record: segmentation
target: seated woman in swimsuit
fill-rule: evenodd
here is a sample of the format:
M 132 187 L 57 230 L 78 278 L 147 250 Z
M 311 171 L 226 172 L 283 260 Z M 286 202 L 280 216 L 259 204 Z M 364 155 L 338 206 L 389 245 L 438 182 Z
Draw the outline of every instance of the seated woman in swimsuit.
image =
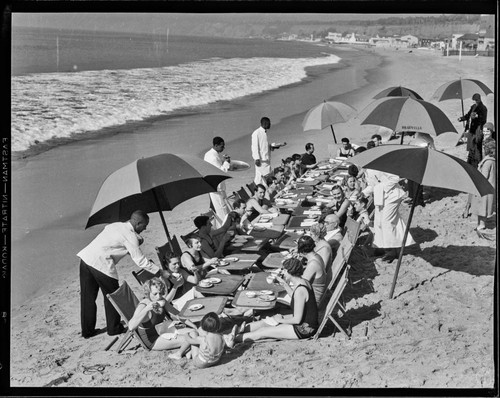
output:
M 316 301 L 318 305 L 326 287 L 327 273 L 323 260 L 319 254 L 315 252 L 315 248 L 316 244 L 314 240 L 311 236 L 303 235 L 298 239 L 297 246 L 297 252 L 306 262 L 305 268 L 303 273 L 302 278 L 310 282 L 313 290 Z
M 212 259 L 215 258 L 222 257 L 226 245 L 234 236 L 236 232 L 228 230 L 227 225 L 218 229 L 212 229 L 212 223 L 209 217 L 204 215 L 194 218 L 194 223 L 198 230 L 198 237 L 201 244 L 201 251 L 204 257 Z
M 222 270 L 218 270 L 216 265 L 217 265 L 218 258 L 212 258 L 208 259 L 203 257 L 201 252 L 202 246 L 200 241 L 197 237 L 192 237 L 187 240 L 188 249 L 183 253 L 180 259 L 181 261 L 181 266 L 180 271 L 185 281 L 183 288 L 183 294 L 194 286 L 198 284 L 200 280 L 207 276 L 208 273 L 215 273 L 219 272 L 224 274 L 229 272 Z
M 349 139 L 345 137 L 341 139 L 342 145 L 342 146 L 338 148 L 337 153 L 337 157 L 341 157 L 345 158 L 352 157 L 356 154 L 350 143 Z
M 135 311 L 133 316 L 128 323 L 129 330 L 137 330 L 143 341 L 151 350 L 165 350 L 177 348 L 181 346 L 182 341 L 175 332 L 175 324 L 165 307 L 171 307 L 166 297 L 169 297 L 165 283 L 162 279 L 155 277 L 144 283 L 143 287 L 146 297 L 140 301 Z
M 301 260 L 295 258 L 291 258 L 284 261 L 282 272 L 282 276 L 278 275 L 276 279 L 285 289 L 291 297 L 291 307 L 294 313 L 286 315 L 277 314 L 264 320 L 257 321 L 246 325 L 242 324 L 238 330 L 236 324 L 229 335 L 224 335 L 225 340 L 228 347 L 232 348 L 236 342 L 255 341 L 267 338 L 286 339 L 303 339 L 311 337 L 318 330 L 318 311 L 316 301 L 310 283 L 301 276 L 304 270 Z

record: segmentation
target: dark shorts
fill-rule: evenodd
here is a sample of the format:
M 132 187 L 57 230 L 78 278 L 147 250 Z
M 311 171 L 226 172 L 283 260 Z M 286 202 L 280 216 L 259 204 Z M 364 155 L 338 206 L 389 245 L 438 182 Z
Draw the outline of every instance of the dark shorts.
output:
M 312 336 L 316 333 L 318 327 L 314 328 L 310 327 L 308 323 L 304 322 L 304 323 L 297 325 L 293 325 L 293 327 L 294 331 L 298 338 L 299 339 L 303 339 L 308 338 Z

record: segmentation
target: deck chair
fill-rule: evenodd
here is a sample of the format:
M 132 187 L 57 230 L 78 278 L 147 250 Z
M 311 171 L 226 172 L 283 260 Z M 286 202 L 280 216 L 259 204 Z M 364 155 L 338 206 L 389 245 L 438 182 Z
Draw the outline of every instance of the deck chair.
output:
M 247 192 L 244 187 L 242 187 L 237 191 L 235 192 L 242 200 L 246 202 L 247 201 L 250 199 L 250 195 Z
M 333 290 L 338 283 L 339 279 L 339 275 L 341 274 L 342 270 L 346 268 L 349 258 L 353 248 L 353 245 L 346 234 L 342 240 L 336 254 L 336 256 L 332 264 L 331 271 L 331 277 L 329 283 L 322 296 L 318 304 L 318 308 L 322 307 L 329 292 L 333 292 Z
M 188 240 L 193 237 L 196 237 L 198 233 L 198 229 L 196 229 L 184 235 L 181 235 L 181 238 L 183 242 L 187 245 Z
M 139 300 L 125 280 L 120 287 L 114 292 L 106 295 L 106 296 L 116 310 L 125 321 L 128 327 L 128 323 L 132 318 L 136 308 L 139 303 Z M 144 348 L 149 351 L 147 346 L 142 340 L 139 334 L 135 331 L 128 330 L 127 332 L 120 342 L 117 348 L 118 353 L 121 353 L 128 345 L 131 341 L 133 337 L 136 337 Z
M 346 311 L 343 305 L 339 301 L 342 294 L 348 282 L 348 278 L 349 266 L 347 265 L 344 270 L 340 278 L 326 307 L 324 315 L 319 327 L 316 333 L 312 339 L 317 340 L 328 320 L 332 321 L 336 328 L 344 333 L 349 340 L 350 338 L 350 333 L 348 333 L 339 325 L 334 316 L 334 311 L 339 309 L 345 316 Z
M 253 181 L 248 184 L 246 184 L 246 186 L 251 194 L 252 195 L 254 195 L 256 190 L 256 186 L 255 181 L 254 183 Z
M 152 279 L 155 275 L 144 269 L 142 269 L 138 271 L 132 271 L 132 273 L 134 277 L 138 282 L 141 285 L 145 283 L 148 280 Z
M 374 221 L 373 220 L 374 218 L 375 208 L 373 198 L 373 196 L 370 196 L 369 201 L 368 199 L 367 208 L 366 206 L 369 216 L 370 220 Z
M 173 256 L 175 255 L 179 255 L 179 257 L 182 253 L 176 237 L 175 239 L 176 241 L 176 245 L 174 243 L 172 239 L 172 246 L 176 246 L 179 247 L 178 252 L 173 251 L 169 243 L 168 242 L 162 246 L 159 246 L 155 247 L 155 250 L 159 259 L 161 266 L 164 270 L 168 270 L 168 259 Z
M 126 322 L 128 327 L 128 323 L 132 317 L 139 302 L 139 300 L 125 280 L 120 287 L 114 292 L 106 295 L 108 299 L 120 315 Z M 119 354 L 125 349 L 134 337 L 138 339 L 142 347 L 149 351 L 150 350 L 144 342 L 137 330 L 128 330 L 118 346 L 117 350 Z M 197 328 L 191 321 L 178 317 L 179 311 L 173 307 L 169 302 L 165 303 L 165 308 L 172 318 L 172 319 L 183 323 L 193 328 Z
M 210 218 L 210 219 L 214 228 L 218 228 L 219 227 L 223 224 L 223 220 L 216 214 L 215 210 L 211 208 L 210 210 L 205 213 L 201 214 L 207 216 Z
M 356 221 L 350 217 L 348 215 L 345 225 L 345 236 L 347 236 L 350 242 L 354 245 L 355 245 L 357 240 L 359 236 L 360 231 L 361 223 Z

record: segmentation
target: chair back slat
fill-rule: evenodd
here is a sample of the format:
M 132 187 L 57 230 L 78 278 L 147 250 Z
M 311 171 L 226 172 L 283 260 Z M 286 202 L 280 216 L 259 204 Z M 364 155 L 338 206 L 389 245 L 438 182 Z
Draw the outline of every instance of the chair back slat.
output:
M 246 191 L 244 187 L 241 187 L 236 193 L 240 198 L 246 202 L 247 201 L 250 199 L 250 196 Z
M 138 299 L 128 284 L 124 281 L 122 284 L 115 292 L 107 294 L 108 299 L 112 304 L 123 319 L 128 323 L 133 316 L 136 308 L 139 303 Z
M 350 242 L 351 242 L 354 246 L 358 238 L 360 231 L 361 224 L 350 217 L 347 217 L 347 219 L 345 225 L 345 231 L 346 229 L 345 235 L 348 236 Z
M 256 190 L 256 186 L 255 182 L 252 181 L 251 183 L 247 184 L 246 185 L 248 189 L 252 196 L 253 195 L 254 195 Z
M 138 271 L 132 271 L 132 273 L 134 277 L 139 283 L 141 285 L 142 285 L 148 280 L 152 279 L 155 275 L 144 269 L 142 269 Z

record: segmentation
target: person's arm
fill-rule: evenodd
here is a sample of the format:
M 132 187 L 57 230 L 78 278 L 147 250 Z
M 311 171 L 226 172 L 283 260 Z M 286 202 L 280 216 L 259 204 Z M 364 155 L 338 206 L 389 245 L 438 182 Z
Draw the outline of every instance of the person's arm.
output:
M 182 269 L 179 270 L 184 280 L 192 284 L 196 284 L 195 285 L 199 283 L 200 279 L 198 270 L 195 267 L 193 273 L 193 274 L 188 273 L 186 270 Z
M 276 321 L 282 324 L 291 324 L 289 325 L 299 324 L 302 320 L 305 309 L 305 304 L 307 300 L 307 294 L 308 294 L 306 289 L 302 289 L 299 287 L 304 285 L 300 285 L 295 288 L 300 290 L 295 291 L 294 302 L 293 315 L 285 318 L 282 314 L 278 314 L 273 317 Z
M 349 200 L 346 197 L 343 202 L 339 210 L 336 212 L 337 216 L 341 217 L 343 215 L 347 212 L 348 209 L 351 204 Z
M 251 135 L 251 145 L 252 157 L 254 160 L 256 166 L 259 167 L 261 166 L 261 161 L 260 157 L 259 144 L 258 135 L 259 134 L 255 133 Z
M 146 258 L 139 247 L 140 243 L 135 233 L 134 233 L 129 236 L 124 236 L 123 243 L 125 247 L 130 255 L 132 259 L 139 267 L 143 268 L 153 274 L 157 274 L 161 269 L 161 268 Z
M 258 211 L 261 214 L 267 214 L 270 212 L 258 204 L 257 200 L 256 200 L 253 198 L 251 198 L 247 203 L 247 207 L 251 208 L 249 209 L 254 209 Z
M 153 310 L 153 302 L 149 301 L 150 302 L 141 301 L 135 310 L 134 314 L 128 323 L 128 326 L 129 330 L 135 330 L 144 320 L 149 313 L 149 312 Z

